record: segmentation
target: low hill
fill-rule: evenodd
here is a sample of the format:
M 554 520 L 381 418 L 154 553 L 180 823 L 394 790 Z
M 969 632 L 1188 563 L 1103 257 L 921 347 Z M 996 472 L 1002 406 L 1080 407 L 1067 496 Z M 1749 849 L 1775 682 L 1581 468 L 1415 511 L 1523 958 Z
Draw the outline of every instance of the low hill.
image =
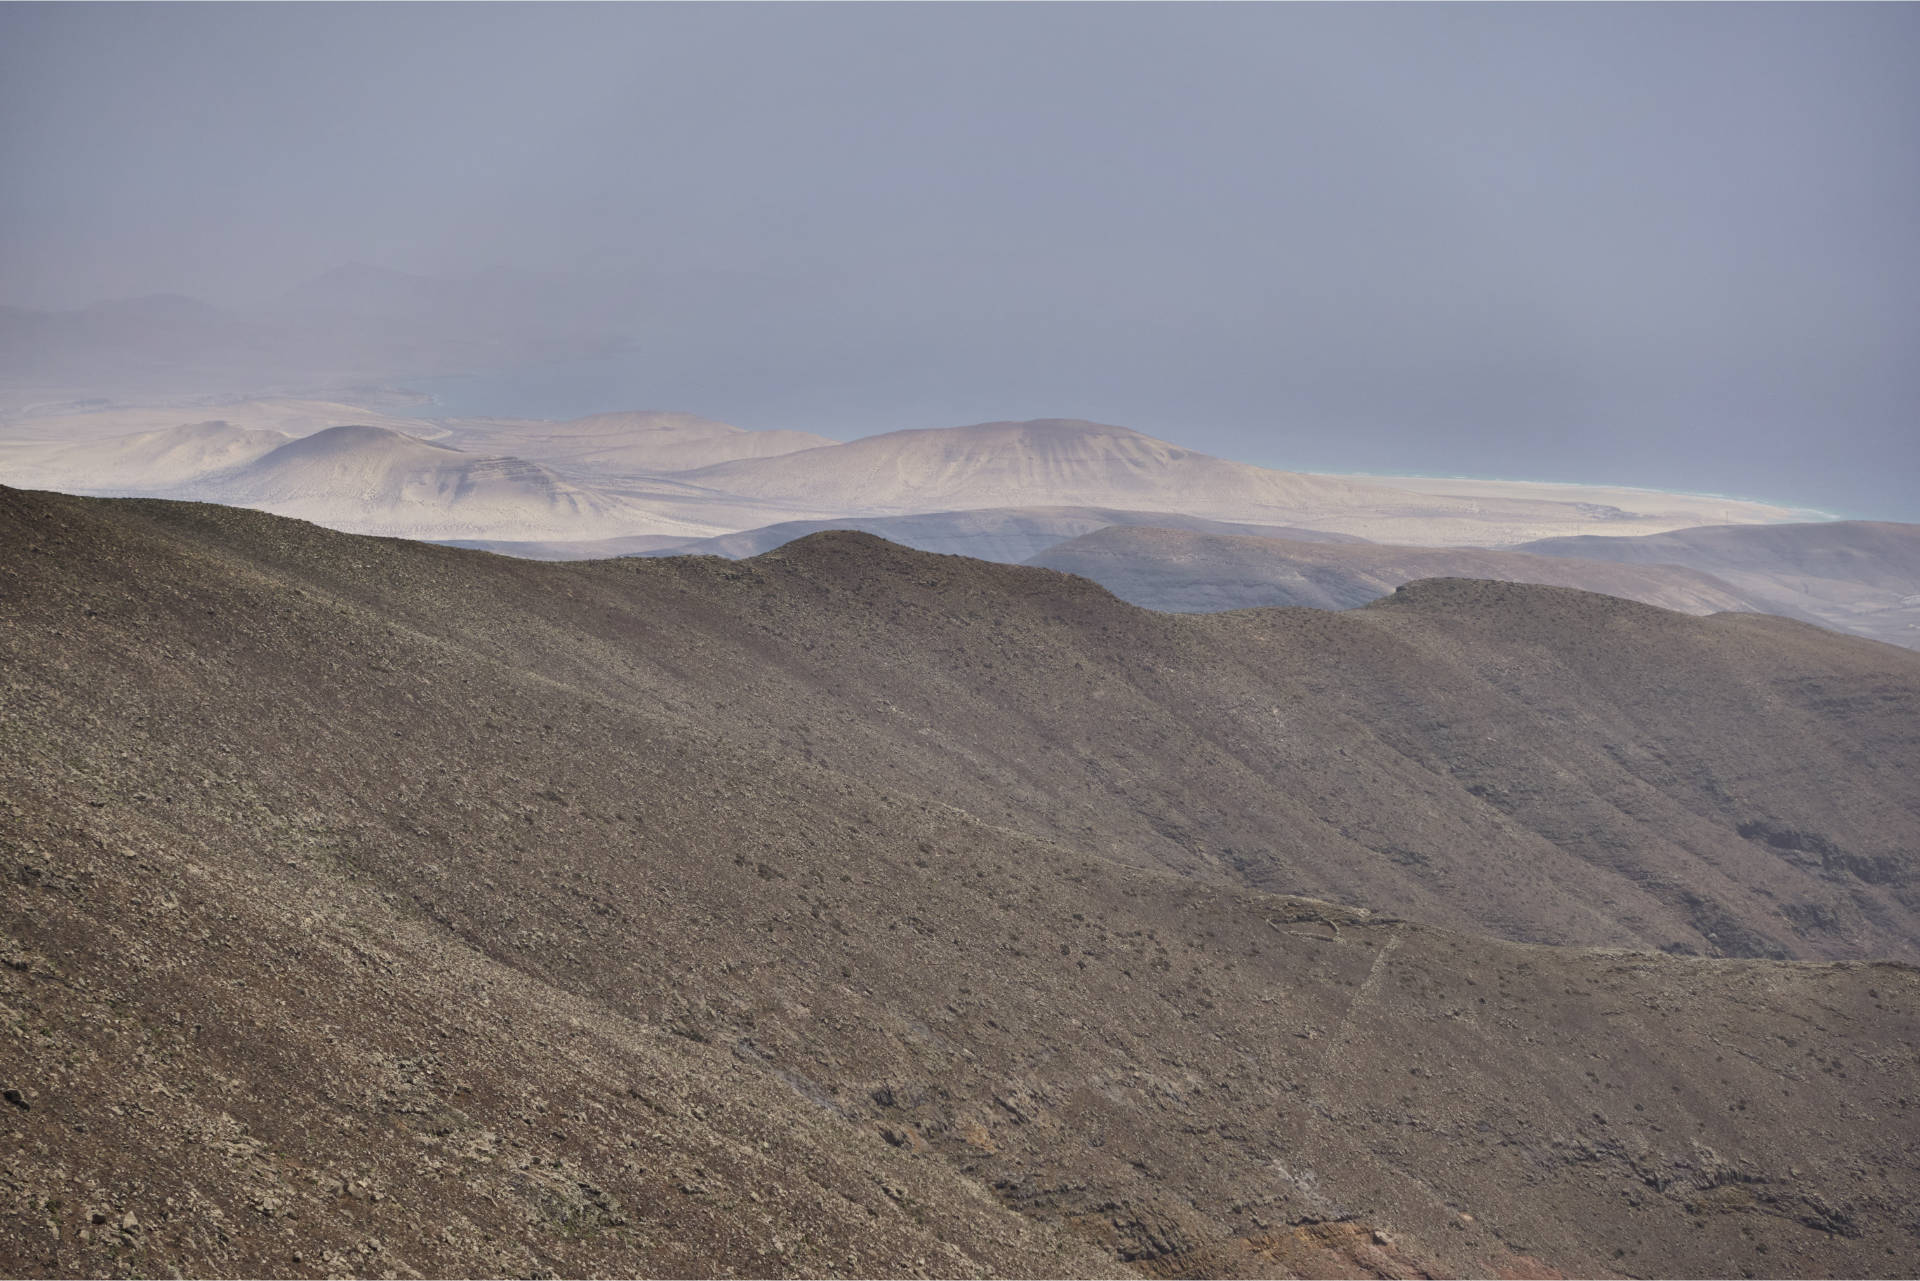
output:
M 1477 578 L 1578 588 L 1696 615 L 1726 611 L 1771 612 L 1766 605 L 1703 573 L 1674 566 L 1644 566 L 1576 561 L 1480 548 L 1411 548 L 1369 544 L 1337 544 L 1202 533 L 1186 530 L 1116 525 L 1055 545 L 1026 562 L 1091 578 L 1130 603 L 1161 610 L 1207 612 L 1274 605 L 1343 610 L 1363 605 L 1417 579 L 1439 577 Z
M 477 455 L 379 427 L 341 426 L 288 442 L 242 466 L 198 481 L 192 488 L 201 497 L 315 521 L 336 529 L 417 538 L 579 538 L 648 533 L 699 532 L 699 527 L 649 512 L 619 498 L 564 479 L 548 469 L 522 459 Z
M 1920 647 L 1920 525 L 1880 522 L 1838 521 L 1770 526 L 1709 526 L 1634 538 L 1569 537 L 1530 543 L 1522 549 L 1532 554 L 1619 563 L 1679 565 L 1713 575 L 1768 603 L 1773 612 L 1803 613 L 1836 628 L 1910 647 Z
M 551 565 L 343 534 L 235 508 L 0 491 L 0 775 L 7 839 L 0 994 L 12 1155 L 0 1175 L 0 1267 L 9 1272 L 1247 1275 L 1899 1274 L 1919 1249 L 1920 1153 L 1903 1102 L 1919 1094 L 1920 973 L 1864 957 L 1913 957 L 1920 657 L 1774 618 L 1686 616 L 1563 588 L 1430 579 L 1360 611 L 1155 615 L 1065 574 L 912 552 L 860 534 L 823 534 L 747 562 L 692 558 Z
M 781 510 L 652 476 L 720 458 L 762 456 L 824 443 L 803 433 L 751 432 L 688 415 L 618 414 L 564 423 L 407 419 L 378 414 L 358 421 L 351 406 L 312 401 L 258 400 L 226 407 L 235 418 L 172 425 L 148 431 L 102 435 L 130 424 L 178 419 L 176 409 L 116 409 L 15 423 L 0 429 L 23 437 L 0 443 L 0 481 L 81 494 L 171 497 L 255 506 L 345 530 L 492 546 L 512 553 L 558 558 L 618 554 L 703 537 L 738 523 L 762 522 Z M 539 457 L 524 457 L 513 445 L 529 445 Z

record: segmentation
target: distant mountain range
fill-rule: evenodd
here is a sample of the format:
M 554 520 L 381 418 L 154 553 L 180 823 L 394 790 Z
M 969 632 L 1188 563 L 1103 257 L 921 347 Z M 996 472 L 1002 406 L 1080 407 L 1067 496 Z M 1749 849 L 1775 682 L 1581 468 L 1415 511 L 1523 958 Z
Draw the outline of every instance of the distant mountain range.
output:
M 476 454 L 381 427 L 339 425 L 300 438 L 215 421 L 143 433 L 92 444 L 15 449 L 0 456 L 20 482 L 94 494 L 191 495 L 202 500 L 267 510 L 357 532 L 420 538 L 479 537 L 506 527 L 530 537 L 602 537 L 624 532 L 697 534 L 700 528 L 647 512 L 612 496 L 572 483 L 541 465 L 517 458 Z
M 482 445 L 530 443 L 571 469 L 568 477 L 540 462 L 489 449 L 457 449 L 443 427 L 387 416 L 384 426 L 352 424 L 310 430 L 314 418 L 337 416 L 307 402 L 246 406 L 237 416 L 310 428 L 303 435 L 215 420 L 75 442 L 33 439 L 0 445 L 0 474 L 17 483 L 80 493 L 189 497 L 268 510 L 355 532 L 438 539 L 592 540 L 635 536 L 688 538 L 709 534 L 713 525 L 682 519 L 603 486 L 606 480 L 809 446 L 820 438 L 789 432 L 753 433 L 688 415 L 609 415 L 568 424 L 490 423 L 466 436 Z M 83 416 L 81 426 L 109 430 L 127 419 L 113 413 Z M 24 425 L 27 433 L 51 433 L 48 419 Z M 437 439 L 395 430 L 396 423 Z M 680 485 L 669 496 L 696 492 Z
M 1911 525 L 1795 521 L 1795 510 L 1708 496 L 1511 482 L 1339 477 L 1273 470 L 1211 457 L 1119 426 L 1059 419 L 897 432 L 841 443 L 794 430 L 748 431 L 696 415 L 658 411 L 601 414 L 568 421 L 410 418 L 317 401 L 267 400 L 216 407 L 222 417 L 195 419 L 210 409 L 111 409 L 14 421 L 0 446 L 0 482 L 87 494 L 180 497 L 260 508 L 349 531 L 446 541 L 535 558 L 702 554 L 749 557 L 821 529 L 859 528 L 921 549 L 1072 569 L 1137 602 L 1184 611 L 1290 604 L 1349 608 L 1417 577 L 1471 575 L 1583 587 L 1692 612 L 1755 610 L 1803 618 L 1901 644 L 1920 644 L 1920 559 Z
M 1659 514 L 1581 502 L 1577 493 L 1544 500 L 1516 484 L 1483 498 L 1411 493 L 1394 487 L 1391 479 L 1365 480 L 1274 470 L 1215 458 L 1121 427 L 1075 420 L 1052 419 L 889 433 L 780 458 L 733 461 L 687 473 L 681 479 L 732 494 L 855 515 L 882 515 L 1002 507 L 1085 506 L 1164 511 L 1241 523 L 1300 526 L 1382 540 L 1426 544 L 1518 542 L 1534 536 L 1530 529 L 1571 523 L 1626 532 L 1644 525 L 1692 523 L 1678 514 L 1717 507 L 1715 499 L 1678 504 L 1672 496 L 1646 495 Z M 1786 511 L 1740 503 L 1751 519 L 1784 519 Z

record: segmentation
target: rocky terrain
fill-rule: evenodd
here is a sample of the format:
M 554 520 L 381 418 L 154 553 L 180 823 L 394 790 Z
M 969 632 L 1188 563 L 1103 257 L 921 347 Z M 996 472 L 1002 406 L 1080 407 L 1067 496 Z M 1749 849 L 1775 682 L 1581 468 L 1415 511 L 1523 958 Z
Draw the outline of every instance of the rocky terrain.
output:
M 1151 614 L 1066 574 L 914 552 L 863 534 L 821 534 L 741 563 L 702 557 L 549 564 L 339 533 L 243 509 L 0 490 L 0 1037 L 8 1159 L 0 1165 L 0 1269 L 12 1274 L 1276 1275 L 1908 1275 L 1919 1252 L 1920 930 L 1920 656 L 1774 617 L 1684 615 L 1564 588 L 1426 579 L 1361 610 Z

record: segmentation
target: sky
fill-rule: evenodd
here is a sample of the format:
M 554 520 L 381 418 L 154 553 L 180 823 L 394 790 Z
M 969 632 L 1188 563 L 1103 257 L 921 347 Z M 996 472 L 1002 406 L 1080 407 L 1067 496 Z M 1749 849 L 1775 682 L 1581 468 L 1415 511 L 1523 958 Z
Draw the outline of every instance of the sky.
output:
M 1630 483 L 1776 499 L 1862 517 L 1920 517 L 1920 9 L 1912 5 L 13 5 L 0 7 L 0 304 L 57 309 L 164 291 L 255 309 L 344 262 L 450 277 L 504 268 L 632 287 L 636 349 L 610 366 L 491 373 L 465 391 L 513 412 L 662 407 L 837 436 L 1002 418 L 1083 417 L 1124 424 L 1225 456 L 1282 467 Z

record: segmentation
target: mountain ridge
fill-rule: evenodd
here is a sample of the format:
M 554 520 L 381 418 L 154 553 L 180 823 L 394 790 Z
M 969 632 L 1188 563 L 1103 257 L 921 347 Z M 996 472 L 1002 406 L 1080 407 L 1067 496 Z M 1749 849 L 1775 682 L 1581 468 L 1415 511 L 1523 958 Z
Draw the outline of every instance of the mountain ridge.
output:
M 14 874 L 0 880 L 8 1104 L 18 1142 L 0 1182 L 0 1262 L 11 1272 L 307 1272 L 1222 1275 L 1898 1273 L 1920 1239 L 1910 1213 L 1920 1153 L 1896 1101 L 1913 1095 L 1920 969 L 1660 954 L 1653 946 L 1834 956 L 1894 952 L 1910 907 L 1919 657 L 1778 619 L 1696 618 L 1566 589 L 1432 579 L 1346 615 L 1285 608 L 1196 617 L 1148 613 L 1063 573 L 918 553 L 859 533 L 824 534 L 745 562 L 703 557 L 546 565 L 325 529 L 234 507 L 0 492 L 0 785 Z
M 1897 924 L 1920 910 L 1903 881 L 1805 880 L 1807 859 L 1736 832 L 1745 823 L 1806 833 L 1861 866 L 1899 868 L 1915 816 L 1886 770 L 1917 749 L 1910 721 L 1917 656 L 1770 616 L 1687 616 L 1572 589 L 1457 580 L 1344 613 L 1282 608 L 1209 615 L 1158 614 L 1129 606 L 1095 583 L 1054 571 L 918 553 L 863 533 L 822 533 L 744 562 L 698 557 L 553 564 L 507 561 L 467 568 L 455 583 L 497 576 L 516 593 L 606 582 L 650 617 L 655 657 L 620 679 L 628 697 L 686 701 L 692 672 L 773 740 L 835 745 L 850 769 L 878 772 L 966 812 L 1000 812 L 1009 787 L 1032 837 L 1118 850 L 1123 862 L 1317 897 L 1349 899 L 1458 928 L 1494 929 L 1520 939 L 1712 949 L 1699 922 L 1730 912 L 1751 954 L 1903 957 L 1920 930 Z M 381 588 L 377 609 L 429 634 L 488 606 L 489 596 L 423 577 L 416 597 Z M 540 627 L 517 640 L 553 678 L 591 670 L 618 636 L 583 616 L 584 636 Z M 1463 865 L 1442 870 L 1467 852 L 1522 867 L 1545 895 L 1491 923 Z M 1866 769 L 1795 758 L 1788 743 L 1831 740 L 1840 707 L 1885 757 Z M 1094 765 L 1071 746 L 1116 736 L 1131 717 L 1157 725 L 1165 755 L 1128 751 L 1124 769 Z M 241 529 L 269 516 L 132 499 L 133 508 Z M 1729 662 L 1762 653 L 1796 676 L 1756 684 Z M 1648 858 L 1684 865 L 1698 904 L 1640 866 Z M 1808 934 L 1781 912 L 1780 903 L 1813 903 L 1834 929 Z M 1781 718 L 1763 751 L 1735 721 L 1764 709 Z M 845 721 L 839 701 L 855 690 L 890 713 Z M 1528 780 L 1523 789 L 1474 792 L 1484 772 Z M 1245 805 L 1204 799 L 1231 778 Z M 1366 783 L 1328 788 L 1335 761 Z M 1562 722 L 1586 727 L 1572 737 L 1547 728 Z M 1721 779 L 1700 794 L 1682 779 Z
M 547 565 L 335 532 L 239 508 L 0 491 L 0 778 L 14 874 L 1 879 L 9 1116 L 18 1139 L 0 1200 L 0 1259 L 11 1272 L 306 1272 L 1227 1275 L 1898 1273 L 1914 1252 L 1915 1143 L 1897 1100 L 1913 1096 L 1920 972 L 1906 965 L 1661 955 L 1651 947 L 1884 953 L 1866 904 L 1890 922 L 1910 893 L 1916 658 L 1776 618 L 1695 618 L 1565 589 L 1439 579 L 1344 615 L 1285 608 L 1206 616 L 1153 615 L 1067 574 L 916 553 L 860 534 L 828 534 L 746 562 L 696 558 Z M 1487 940 L 1486 932 L 1583 935 L 1600 948 Z M 1303 805 L 1320 817 L 1261 837 L 1250 825 Z M 1570 878 L 1559 908 L 1534 899 L 1541 875 Z
M 417 536 L 458 539 L 546 557 L 574 554 L 584 544 L 685 530 L 691 538 L 784 524 L 1021 507 L 1168 512 L 1170 521 L 1206 520 L 1418 545 L 1499 545 L 1598 528 L 1621 535 L 1696 524 L 1705 502 L 1718 517 L 1740 510 L 1758 522 L 1788 518 L 1785 510 L 1681 495 L 1633 494 L 1638 510 L 1573 499 L 1579 488 L 1544 499 L 1514 485 L 1471 496 L 1422 492 L 1381 483 L 1279 471 L 1215 458 L 1121 427 L 1065 419 L 893 432 L 838 444 L 800 431 L 748 431 L 690 414 L 634 410 L 556 423 L 519 420 L 415 420 L 373 414 L 365 425 L 450 443 L 479 456 L 516 458 L 560 474 L 578 488 L 607 491 L 596 521 L 570 530 L 543 523 L 537 531 L 432 524 Z M 113 475 L 124 441 L 50 443 L 62 436 L 97 435 L 114 423 L 177 422 L 184 410 L 107 410 L 19 423 L 24 439 L 0 446 L 7 479 L 86 492 L 142 492 L 189 499 L 228 498 L 180 469 L 159 476 Z M 290 401 L 225 407 L 236 424 L 305 435 L 320 428 L 350 425 L 342 406 Z M 407 535 L 406 514 L 391 511 L 380 524 L 356 507 L 342 529 Z M 292 514 L 326 520 L 324 508 L 309 504 Z M 633 516 L 624 529 L 609 520 L 616 508 Z

